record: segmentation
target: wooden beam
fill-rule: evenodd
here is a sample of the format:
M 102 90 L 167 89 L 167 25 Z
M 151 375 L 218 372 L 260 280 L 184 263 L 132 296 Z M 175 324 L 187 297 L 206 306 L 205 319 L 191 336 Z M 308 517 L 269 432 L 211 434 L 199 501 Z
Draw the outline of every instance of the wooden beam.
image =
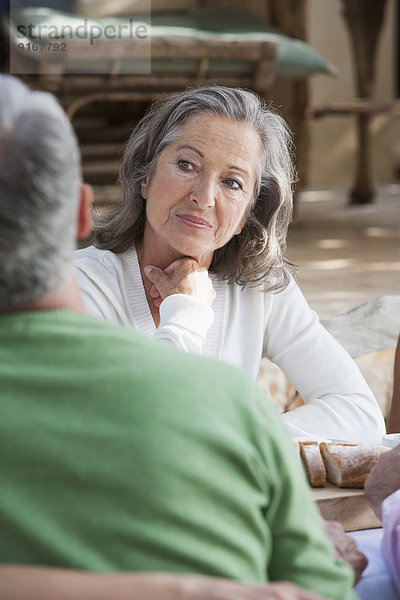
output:
M 329 115 L 335 115 L 339 116 L 344 115 L 352 115 L 357 114 L 372 115 L 381 114 L 396 115 L 400 114 L 400 100 L 387 102 L 364 99 L 356 99 L 349 101 L 340 101 L 334 102 L 318 107 L 310 107 L 307 111 L 307 118 L 317 119 Z

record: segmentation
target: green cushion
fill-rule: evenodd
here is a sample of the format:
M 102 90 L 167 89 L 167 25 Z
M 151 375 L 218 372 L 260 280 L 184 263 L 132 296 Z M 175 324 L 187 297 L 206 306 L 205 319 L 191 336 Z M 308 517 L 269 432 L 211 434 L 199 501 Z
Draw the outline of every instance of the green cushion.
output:
M 255 15 L 244 10 L 232 7 L 218 7 L 214 8 L 195 10 L 183 15 L 158 13 L 153 14 L 151 20 L 151 37 L 187 37 L 193 39 L 205 39 L 211 37 L 215 39 L 259 39 L 276 42 L 277 47 L 277 67 L 276 78 L 282 79 L 307 77 L 316 73 L 336 74 L 337 70 L 309 45 L 299 40 L 283 35 L 275 28 Z M 49 26 L 54 25 L 60 30 L 63 25 L 77 26 L 82 24 L 84 18 L 46 8 L 28 8 L 12 12 L 13 22 L 8 33 L 15 45 L 22 41 L 17 36 L 16 25 L 40 24 Z M 195 67 L 193 61 L 177 60 L 152 62 L 152 71 L 157 72 L 161 70 L 165 73 L 191 73 Z M 212 75 L 247 72 L 248 64 L 244 61 L 233 61 L 229 64 L 215 60 L 211 64 Z M 67 63 L 66 72 L 91 72 L 95 70 L 100 73 L 107 72 L 107 60 L 103 59 L 94 65 L 92 61 L 85 63 L 84 59 L 75 64 Z M 93 24 L 102 26 L 111 25 L 116 27 L 127 22 L 127 18 L 105 17 L 100 19 L 87 19 L 88 27 Z M 134 27 L 142 23 L 150 29 L 150 19 L 136 18 Z M 128 60 L 122 63 L 121 73 L 133 72 Z M 3 23 L 10 24 L 7 18 Z M 122 36 L 129 34 L 123 31 Z
M 186 15 L 173 15 L 153 14 L 152 19 L 152 27 L 156 26 L 177 25 L 214 33 L 231 33 L 244 35 L 248 38 L 255 37 L 275 42 L 277 46 L 278 61 L 277 68 L 277 77 L 280 79 L 305 77 L 317 73 L 337 74 L 337 69 L 326 60 L 308 44 L 300 40 L 283 35 L 275 27 L 251 12 L 235 7 L 211 7 L 213 8 L 195 10 Z

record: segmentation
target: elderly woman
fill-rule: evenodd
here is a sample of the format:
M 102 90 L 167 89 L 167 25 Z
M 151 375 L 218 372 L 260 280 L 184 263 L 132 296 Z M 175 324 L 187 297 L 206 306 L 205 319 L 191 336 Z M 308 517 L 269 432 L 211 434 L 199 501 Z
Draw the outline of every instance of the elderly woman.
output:
M 383 417 L 371 392 L 351 358 L 320 324 L 317 316 L 309 307 L 288 269 L 289 264 L 285 257 L 287 228 L 291 218 L 293 171 L 290 151 L 292 138 L 283 119 L 268 108 L 250 91 L 213 86 L 193 89 L 173 95 L 153 105 L 134 131 L 126 147 L 120 173 L 123 190 L 123 202 L 111 217 L 97 224 L 95 245 L 77 252 L 80 284 L 89 313 L 112 322 L 132 327 L 147 335 L 170 342 L 182 351 L 197 352 L 242 367 L 255 379 L 263 356 L 278 364 L 304 399 L 306 405 L 282 415 L 293 437 L 332 438 L 360 442 L 379 443 L 384 430 Z

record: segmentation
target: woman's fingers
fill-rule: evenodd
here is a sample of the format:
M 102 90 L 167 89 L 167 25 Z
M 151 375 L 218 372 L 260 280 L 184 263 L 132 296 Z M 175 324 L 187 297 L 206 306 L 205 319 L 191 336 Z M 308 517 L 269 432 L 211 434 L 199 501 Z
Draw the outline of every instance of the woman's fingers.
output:
M 154 301 L 153 303 L 156 308 L 159 308 L 163 300 L 164 299 L 160 296 L 158 296 Z
M 175 261 L 163 270 L 153 265 L 147 265 L 144 270 L 146 275 L 154 285 L 150 294 L 154 301 L 154 305 L 158 307 L 163 299 L 171 295 L 178 294 L 186 294 L 194 297 L 206 303 L 211 306 L 215 298 L 215 293 L 207 270 L 199 265 L 194 259 L 188 258 L 183 258 Z M 156 296 L 155 288 L 158 292 L 160 296 Z
M 154 285 L 153 285 L 150 290 L 150 296 L 154 299 L 160 297 L 160 294 L 156 286 Z

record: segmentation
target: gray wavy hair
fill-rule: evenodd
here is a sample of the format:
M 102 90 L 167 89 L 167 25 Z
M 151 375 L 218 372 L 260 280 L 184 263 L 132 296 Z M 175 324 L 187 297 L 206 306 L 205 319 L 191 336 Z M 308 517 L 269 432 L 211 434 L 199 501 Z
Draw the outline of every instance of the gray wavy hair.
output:
M 2 75 L 0 81 L 0 308 L 11 308 L 34 302 L 56 288 L 69 277 L 73 269 L 73 255 L 79 194 L 79 187 L 81 182 L 79 150 L 73 130 L 63 110 L 51 94 L 29 90 L 21 81 L 14 77 Z
M 261 152 L 257 159 L 257 181 L 247 221 L 241 233 L 235 236 L 220 249 L 215 250 L 209 270 L 231 283 L 235 282 L 244 287 L 263 284 L 265 291 L 277 290 L 286 287 L 289 280 L 286 266 L 294 266 L 285 258 L 287 230 L 292 216 L 293 186 L 295 175 L 292 158 L 292 137 L 285 121 L 253 92 L 241 89 L 218 86 L 209 86 L 189 89 L 154 103 L 136 127 L 127 143 L 122 160 L 119 179 L 122 186 L 122 201 L 115 213 L 104 218 L 97 218 L 95 222 L 95 245 L 102 249 L 108 249 L 118 253 L 128 249 L 142 237 L 146 218 L 146 203 L 140 194 L 142 180 L 153 175 L 159 157 L 164 148 L 173 141 L 183 124 L 192 116 L 201 113 L 223 116 L 236 122 L 243 122 L 255 128 L 261 138 Z

